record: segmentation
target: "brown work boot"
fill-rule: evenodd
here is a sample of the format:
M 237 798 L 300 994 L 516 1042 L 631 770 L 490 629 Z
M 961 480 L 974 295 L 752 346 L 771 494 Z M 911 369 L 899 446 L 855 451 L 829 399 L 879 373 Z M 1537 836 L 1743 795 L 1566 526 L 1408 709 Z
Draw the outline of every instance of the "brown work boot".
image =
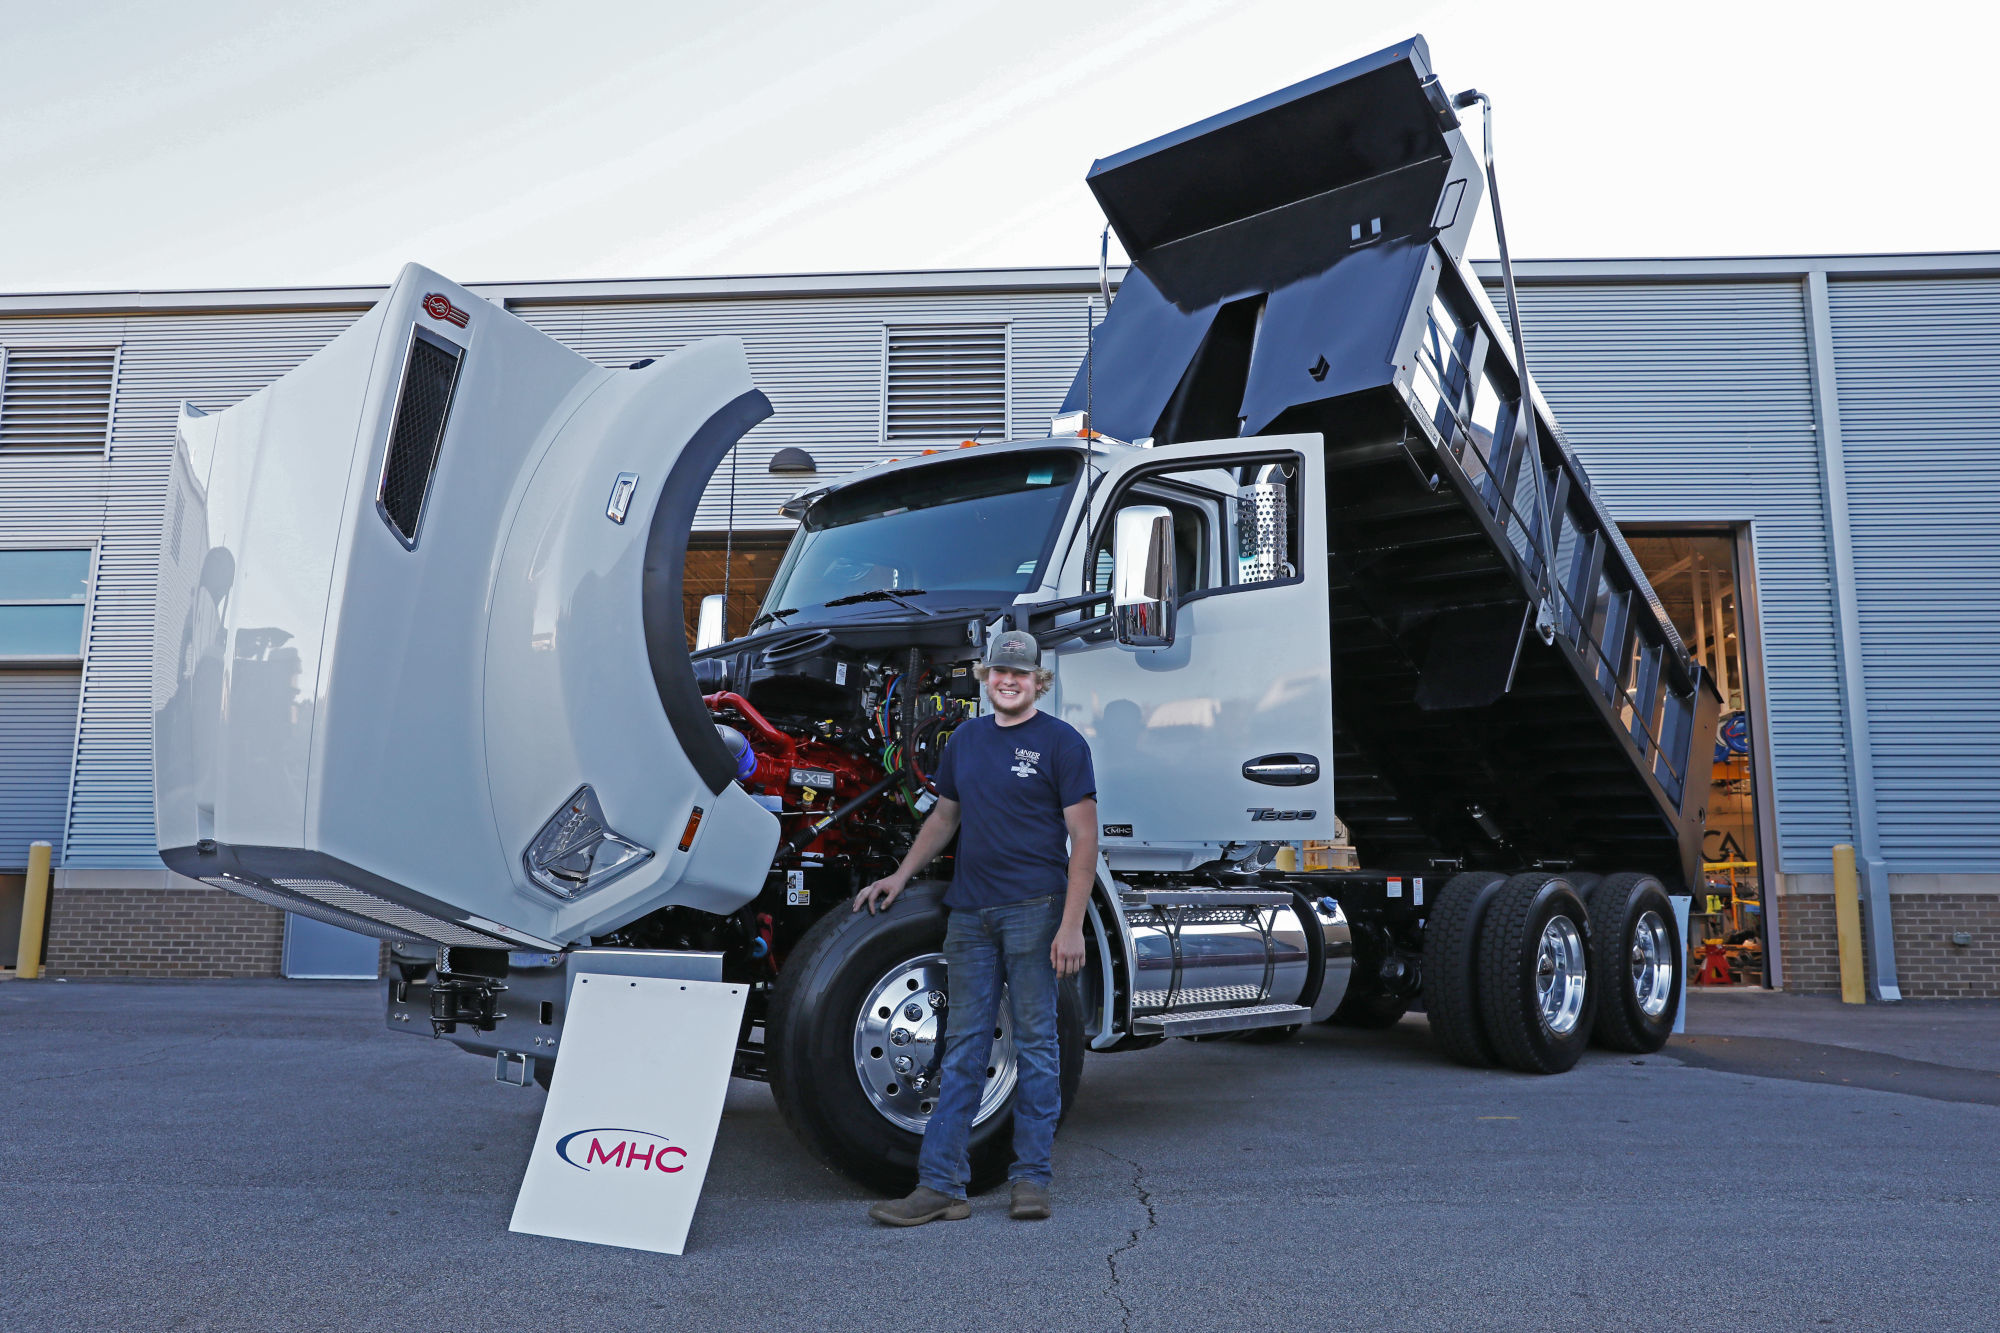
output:
M 955 1198 L 920 1184 L 911 1194 L 904 1198 L 879 1202 L 870 1207 L 869 1214 L 873 1219 L 888 1225 L 902 1227 L 916 1226 L 937 1220 L 964 1220 L 970 1216 L 969 1202 L 963 1198 Z
M 1009 1217 L 1016 1220 L 1042 1220 L 1051 1217 L 1051 1206 L 1047 1187 L 1037 1182 L 1025 1180 L 1012 1181 Z

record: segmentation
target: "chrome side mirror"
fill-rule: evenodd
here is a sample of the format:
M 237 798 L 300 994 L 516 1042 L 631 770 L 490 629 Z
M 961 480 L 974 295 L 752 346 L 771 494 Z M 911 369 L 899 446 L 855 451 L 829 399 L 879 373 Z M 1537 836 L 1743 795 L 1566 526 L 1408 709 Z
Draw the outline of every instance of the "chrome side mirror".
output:
M 1133 648 L 1161 648 L 1173 645 L 1177 600 L 1172 513 L 1163 506 L 1141 505 L 1121 509 L 1114 517 L 1113 550 L 1113 617 L 1118 643 Z
M 699 651 L 716 646 L 726 641 L 725 614 L 725 597 L 721 594 L 712 594 L 702 598 L 698 613 L 695 648 Z

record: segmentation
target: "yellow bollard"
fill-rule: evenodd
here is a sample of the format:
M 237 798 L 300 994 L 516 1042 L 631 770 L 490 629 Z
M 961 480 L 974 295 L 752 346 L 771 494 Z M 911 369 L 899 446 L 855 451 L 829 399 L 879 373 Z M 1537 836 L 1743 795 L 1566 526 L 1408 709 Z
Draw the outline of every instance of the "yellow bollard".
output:
M 1857 871 L 1855 849 L 1846 843 L 1833 847 L 1835 902 L 1842 999 L 1845 1003 L 1860 1004 L 1865 1002 L 1865 988 Z
M 21 979 L 33 979 L 39 977 L 41 966 L 41 950 L 48 905 L 52 846 L 46 840 L 30 843 L 29 862 L 26 878 L 15 976 Z

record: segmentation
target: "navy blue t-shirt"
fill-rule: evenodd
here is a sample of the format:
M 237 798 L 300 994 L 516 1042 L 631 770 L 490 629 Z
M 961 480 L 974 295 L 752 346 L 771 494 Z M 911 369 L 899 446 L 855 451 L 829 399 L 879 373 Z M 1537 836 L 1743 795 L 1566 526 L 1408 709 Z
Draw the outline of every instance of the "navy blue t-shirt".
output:
M 1065 891 L 1069 858 L 1063 809 L 1095 794 L 1094 774 L 1087 742 L 1072 726 L 1040 711 L 1025 722 L 1002 728 L 993 715 L 980 716 L 954 729 L 934 778 L 939 794 L 962 805 L 955 877 L 944 899 L 948 908 L 974 909 L 998 906 Z

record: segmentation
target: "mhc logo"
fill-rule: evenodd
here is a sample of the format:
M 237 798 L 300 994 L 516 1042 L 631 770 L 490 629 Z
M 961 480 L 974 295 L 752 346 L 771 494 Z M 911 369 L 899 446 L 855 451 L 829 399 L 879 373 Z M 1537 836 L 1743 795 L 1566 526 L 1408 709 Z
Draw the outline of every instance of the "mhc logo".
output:
M 561 1137 L 554 1146 L 561 1161 L 586 1172 L 599 1165 L 644 1171 L 650 1168 L 667 1174 L 684 1170 L 685 1160 L 676 1160 L 669 1164 L 669 1158 L 686 1159 L 687 1151 L 672 1145 L 662 1136 L 646 1131 L 605 1127 L 575 1131 Z M 588 1138 L 587 1146 L 578 1147 L 578 1141 Z M 654 1140 L 643 1144 L 639 1140 Z

